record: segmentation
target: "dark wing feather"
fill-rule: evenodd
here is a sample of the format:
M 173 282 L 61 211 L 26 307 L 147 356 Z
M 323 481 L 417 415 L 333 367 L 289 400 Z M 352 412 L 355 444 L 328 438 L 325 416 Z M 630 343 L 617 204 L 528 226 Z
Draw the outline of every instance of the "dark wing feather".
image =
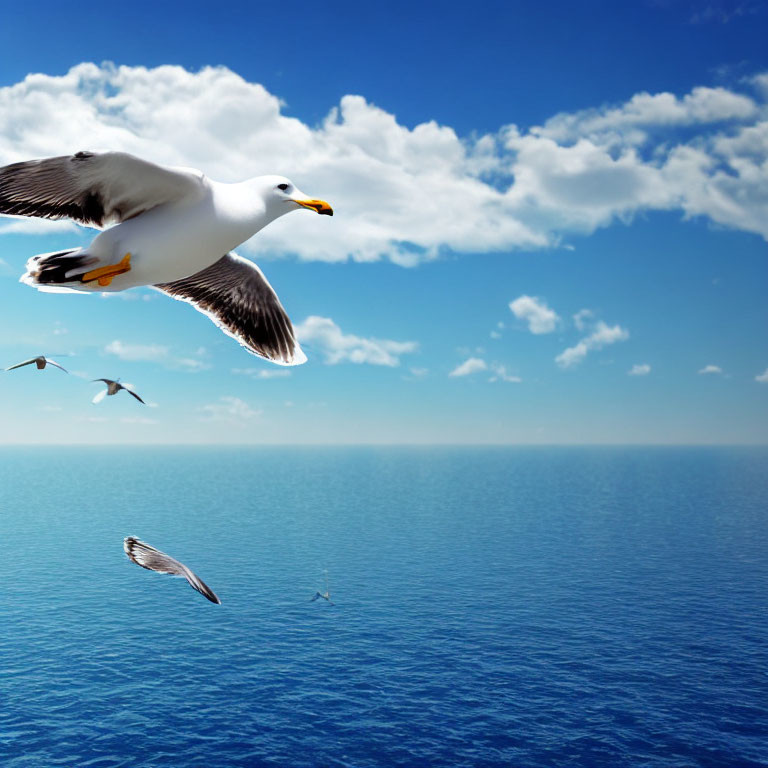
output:
M 13 370 L 30 364 L 36 363 L 37 358 L 33 358 L 16 364 L 5 369 L 7 371 Z
M 221 604 L 220 600 L 210 588 L 186 566 L 168 555 L 156 549 L 134 537 L 125 537 L 124 542 L 124 550 L 129 559 L 136 564 L 148 570 L 184 577 L 192 587 L 212 602 Z
M 98 227 L 123 221 L 161 204 L 202 195 L 205 183 L 202 174 L 194 170 L 165 168 L 121 152 L 94 153 L 80 152 L 73 155 L 17 163 L 0 168 L 0 214 L 31 216 L 52 219 L 70 218 L 82 224 Z
M 146 405 L 145 401 L 137 394 L 131 390 L 126 387 L 121 385 L 121 389 L 123 389 L 131 395 L 141 403 Z
M 206 269 L 186 278 L 168 283 L 159 284 L 155 287 L 176 299 L 186 301 L 205 314 L 223 331 L 234 338 L 251 353 L 281 365 L 299 365 L 307 360 L 296 339 L 292 325 L 275 292 L 257 266 L 231 252 Z

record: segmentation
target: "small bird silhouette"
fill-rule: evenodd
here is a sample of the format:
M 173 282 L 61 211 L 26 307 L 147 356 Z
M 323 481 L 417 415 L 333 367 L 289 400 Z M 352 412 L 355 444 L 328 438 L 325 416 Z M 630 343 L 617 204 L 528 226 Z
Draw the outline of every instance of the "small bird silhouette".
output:
M 146 405 L 146 404 L 141 397 L 126 386 L 119 383 L 119 380 L 112 380 L 104 378 L 100 378 L 91 381 L 97 382 L 98 381 L 104 382 L 108 387 L 96 394 L 92 400 L 95 405 L 100 402 L 107 396 L 112 396 L 117 394 L 120 390 L 124 390 L 127 392 L 140 402 Z
M 326 600 L 331 605 L 335 605 L 330 599 L 330 594 L 327 573 L 325 570 L 325 584 L 326 588 L 324 593 L 317 591 L 310 601 L 315 601 L 321 598 Z
M 51 359 L 41 355 L 27 360 L 11 366 L 5 369 L 7 371 L 13 370 L 27 365 L 36 364 L 37 368 L 40 370 L 44 369 L 48 364 L 58 368 L 66 373 L 69 373 L 63 366 Z

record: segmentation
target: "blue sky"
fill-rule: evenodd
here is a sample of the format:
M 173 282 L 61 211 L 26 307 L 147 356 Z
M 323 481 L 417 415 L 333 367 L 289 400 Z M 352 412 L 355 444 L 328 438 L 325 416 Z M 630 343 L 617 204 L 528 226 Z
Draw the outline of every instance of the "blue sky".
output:
M 415 4 L 298 6 L 229 4 L 227 12 L 200 2 L 163 10 L 140 3 L 106 16 L 82 3 L 78 18 L 54 4 L 6 10 L 0 36 L 0 163 L 89 149 L 124 149 L 161 163 L 193 166 L 224 182 L 272 171 L 289 175 L 307 193 L 330 200 L 337 212 L 332 219 L 298 211 L 274 224 L 238 251 L 261 264 L 302 336 L 309 363 L 287 371 L 250 356 L 189 307 L 145 289 L 110 298 L 40 294 L 16 281 L 29 255 L 88 242 L 91 232 L 0 220 L 0 355 L 5 366 L 39 352 L 57 357 L 77 375 L 28 368 L 1 375 L 0 442 L 322 443 L 765 443 L 768 439 L 768 51 L 768 11 L 761 2 L 634 2 L 548 3 Z M 99 376 L 123 377 L 152 405 L 146 409 L 127 396 L 90 404 Z

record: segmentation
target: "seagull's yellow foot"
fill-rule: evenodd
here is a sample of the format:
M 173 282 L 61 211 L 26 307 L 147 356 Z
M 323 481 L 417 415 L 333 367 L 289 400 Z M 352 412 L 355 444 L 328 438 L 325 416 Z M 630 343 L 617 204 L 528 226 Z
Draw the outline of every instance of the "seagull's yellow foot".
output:
M 128 252 L 118 264 L 110 265 L 92 270 L 86 273 L 82 277 L 82 282 L 88 282 L 96 280 L 100 286 L 106 286 L 110 285 L 113 278 L 118 275 L 130 271 L 130 262 L 131 254 Z

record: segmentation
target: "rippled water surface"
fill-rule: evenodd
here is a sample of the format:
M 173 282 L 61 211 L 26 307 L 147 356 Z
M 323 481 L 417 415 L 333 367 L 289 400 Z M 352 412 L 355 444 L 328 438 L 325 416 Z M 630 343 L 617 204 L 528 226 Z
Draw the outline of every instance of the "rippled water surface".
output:
M 768 766 L 768 452 L 764 449 L 432 449 L 66 449 L 4 450 L 0 457 L 0 764 L 8 768 L 303 766 L 543 766 Z M 210 603 L 182 582 L 130 564 L 121 548 L 125 535 L 136 535 L 190 565 L 221 596 L 221 607 Z M 323 584 L 326 569 L 335 606 L 308 600 Z

